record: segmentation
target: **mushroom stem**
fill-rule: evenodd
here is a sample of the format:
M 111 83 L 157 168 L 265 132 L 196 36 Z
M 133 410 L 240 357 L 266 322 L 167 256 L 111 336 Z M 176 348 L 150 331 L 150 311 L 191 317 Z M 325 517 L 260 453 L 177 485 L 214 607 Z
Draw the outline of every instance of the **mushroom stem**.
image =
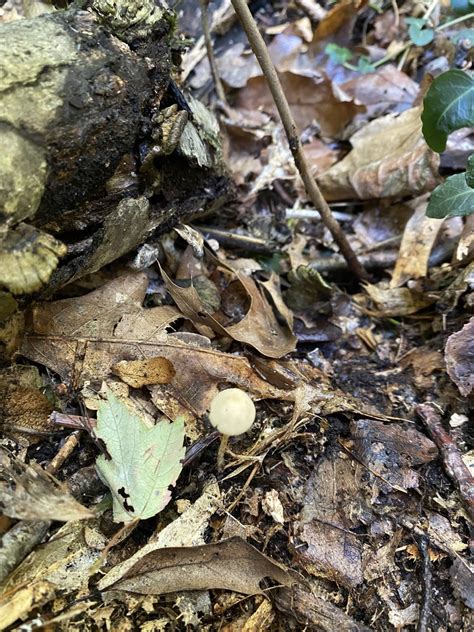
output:
M 217 468 L 218 472 L 222 472 L 224 465 L 224 460 L 225 454 L 228 444 L 229 439 L 229 435 L 222 434 L 220 443 L 217 456 Z

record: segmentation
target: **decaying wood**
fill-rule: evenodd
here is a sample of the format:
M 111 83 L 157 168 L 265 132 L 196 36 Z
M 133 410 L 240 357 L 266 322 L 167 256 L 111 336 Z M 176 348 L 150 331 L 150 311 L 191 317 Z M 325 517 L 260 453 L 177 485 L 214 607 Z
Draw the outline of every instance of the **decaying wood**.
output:
M 169 87 L 172 68 L 173 17 L 150 3 L 127 3 L 127 18 L 132 8 L 145 17 L 130 29 L 114 13 L 117 2 L 96 0 L 90 10 L 66 10 L 0 25 L 0 285 L 15 295 L 44 289 L 46 282 L 54 288 L 84 274 L 98 269 L 142 243 L 151 232 L 189 216 L 220 197 L 227 185 L 220 166 L 216 129 L 207 124 L 201 104 L 189 104 Z M 174 102 L 190 111 L 187 142 L 160 162 L 160 189 L 158 195 L 145 194 L 139 171 L 141 162 L 153 144 L 151 119 L 156 112 Z M 61 264 L 50 281 L 51 274 L 62 257 Z

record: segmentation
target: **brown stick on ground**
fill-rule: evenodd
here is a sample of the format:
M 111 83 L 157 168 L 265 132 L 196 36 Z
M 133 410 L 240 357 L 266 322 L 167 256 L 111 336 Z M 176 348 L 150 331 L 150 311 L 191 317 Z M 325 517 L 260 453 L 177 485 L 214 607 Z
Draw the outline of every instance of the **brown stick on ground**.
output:
M 449 434 L 443 427 L 441 423 L 441 415 L 435 407 L 428 403 L 417 405 L 416 410 L 419 415 L 425 424 L 432 438 L 441 452 L 445 469 L 456 485 L 465 503 L 470 516 L 474 521 L 474 479 L 465 463 L 457 446 L 452 438 Z
M 277 73 L 269 54 L 268 50 L 245 0 L 230 0 L 246 34 L 251 47 L 262 69 L 282 121 L 292 154 L 308 195 L 319 212 L 324 223 L 332 235 L 353 274 L 360 279 L 367 279 L 368 276 L 349 243 L 339 223 L 334 217 L 317 184 L 311 173 L 302 148 L 296 124 L 285 96 Z
M 215 87 L 218 98 L 222 103 L 227 103 L 225 92 L 220 78 L 212 45 L 208 11 L 209 0 L 200 0 L 201 19 L 203 34 L 206 47 L 209 64 Z

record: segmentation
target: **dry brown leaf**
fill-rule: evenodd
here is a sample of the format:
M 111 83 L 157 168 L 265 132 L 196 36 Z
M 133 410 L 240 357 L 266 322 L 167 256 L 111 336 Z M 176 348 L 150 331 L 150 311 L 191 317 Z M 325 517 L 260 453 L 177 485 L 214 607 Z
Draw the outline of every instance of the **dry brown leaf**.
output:
M 93 513 L 74 499 L 70 494 L 64 484 L 59 482 L 50 474 L 33 463 L 27 464 L 10 454 L 5 450 L 0 450 L 0 505 L 2 509 L 2 513 L 10 517 L 26 520 L 45 520 L 70 521 L 81 520 L 93 517 Z
M 373 121 L 354 134 L 351 138 L 353 149 L 343 160 L 332 167 L 319 178 L 319 183 L 327 200 L 338 200 L 350 198 L 369 199 L 420 194 L 432 190 L 439 182 L 438 168 L 439 156 L 429 149 L 421 134 L 421 107 L 415 107 L 397 116 L 390 114 Z
M 318 25 L 315 34 L 315 39 L 323 39 L 335 33 L 347 22 L 355 17 L 359 9 L 363 7 L 367 0 L 339 0 L 328 12 Z
M 429 389 L 435 378 L 432 374 L 436 371 L 444 370 L 445 366 L 442 353 L 425 347 L 419 347 L 411 350 L 402 357 L 399 362 L 401 368 L 405 369 L 411 365 L 414 375 L 414 380 L 416 387 L 424 389 Z
M 466 397 L 470 394 L 474 387 L 474 316 L 464 326 L 461 330 L 451 335 L 448 339 L 445 350 L 445 356 L 447 371 L 450 377 L 457 385 L 461 394 Z
M 340 137 L 345 127 L 357 113 L 366 111 L 364 107 L 356 104 L 341 91 L 336 89 L 328 77 L 323 72 L 315 79 L 288 72 L 283 72 L 279 75 L 285 93 L 289 101 L 297 126 L 301 129 L 309 125 L 314 121 L 319 125 L 324 136 L 335 137 Z M 254 77 L 248 82 L 246 87 L 240 90 L 237 95 L 236 107 L 253 110 L 259 108 L 278 117 L 271 94 L 263 77 Z
M 169 306 L 157 307 L 145 310 L 142 306 L 148 283 L 148 279 L 145 273 L 131 273 L 116 278 L 97 289 L 82 297 L 67 299 L 46 303 L 41 303 L 32 309 L 30 316 L 30 323 L 36 334 L 61 336 L 62 334 L 86 339 L 92 337 L 112 338 L 116 335 L 123 338 L 133 333 L 135 339 L 147 340 L 158 332 L 164 330 L 168 325 L 182 316 L 175 308 Z
M 49 420 L 49 416 L 53 409 L 52 404 L 40 389 L 43 385 L 36 367 L 14 366 L 0 372 L 0 426 L 5 434 L 12 436 L 22 444 L 28 445 L 39 440 L 39 435 L 56 430 Z
M 146 385 L 163 384 L 167 384 L 171 382 L 176 373 L 174 366 L 167 358 L 161 357 L 153 357 L 143 360 L 127 361 L 123 360 L 112 366 L 112 372 L 119 377 L 126 383 L 134 388 L 139 388 Z
M 396 288 L 402 286 L 410 279 L 424 278 L 428 272 L 428 264 L 430 253 L 443 223 L 445 219 L 434 219 L 426 216 L 427 200 L 419 204 L 405 227 L 397 260 L 390 284 L 390 288 Z
M 209 328 L 219 334 L 250 345 L 265 355 L 272 358 L 280 358 L 296 348 L 296 339 L 289 327 L 280 325 L 275 316 L 271 307 L 262 295 L 255 282 L 252 278 L 235 273 L 230 266 L 216 260 L 218 264 L 225 267 L 234 274 L 250 299 L 250 305 L 248 311 L 242 319 L 235 324 L 224 327 L 210 312 L 193 286 L 183 287 L 174 283 L 162 269 L 162 275 L 168 290 L 183 314 L 199 326 Z
M 205 544 L 204 534 L 209 525 L 209 521 L 211 517 L 221 503 L 221 496 L 217 482 L 212 480 L 206 485 L 202 494 L 181 516 L 153 535 L 149 542 L 142 547 L 128 559 L 112 568 L 99 582 L 99 589 L 103 590 L 108 588 L 113 584 L 121 579 L 123 575 L 149 553 L 165 548 L 174 547 L 190 547 Z
M 288 586 L 295 583 L 286 569 L 261 553 L 249 544 L 239 538 L 232 538 L 218 543 L 193 547 L 174 547 L 156 550 L 148 554 L 126 572 L 120 580 L 110 586 L 109 589 L 128 591 L 143 594 L 165 594 L 177 591 L 215 589 L 223 589 L 245 594 L 262 594 L 261 582 L 265 577 L 269 577 L 281 585 Z
M 363 287 L 378 309 L 377 315 L 388 317 L 406 316 L 417 312 L 427 307 L 435 302 L 437 298 L 425 293 L 417 292 L 408 288 L 389 288 L 384 281 L 376 285 L 367 284 Z
M 379 474 L 381 480 L 389 482 L 393 488 L 398 487 L 404 489 L 404 478 L 409 478 L 410 487 L 416 487 L 418 477 L 402 470 L 427 463 L 437 458 L 438 450 L 434 442 L 415 429 L 405 425 L 392 423 L 388 424 L 372 419 L 360 419 L 351 421 L 351 430 L 354 446 L 354 450 L 360 461 L 366 465 L 372 473 Z
M 323 575 L 348 587 L 355 587 L 363 581 L 362 566 L 362 543 L 355 535 L 350 534 L 349 530 L 360 525 L 357 516 L 357 503 L 361 501 L 358 496 L 361 483 L 361 472 L 354 468 L 350 460 L 335 457 L 321 460 L 308 481 L 305 490 L 304 506 L 301 512 L 301 517 L 297 524 L 298 537 L 307 544 L 306 549 L 298 550 L 298 559 L 308 572 L 317 575 Z
M 367 106 L 366 116 L 372 119 L 388 113 L 400 112 L 412 106 L 419 92 L 419 85 L 404 73 L 400 71 L 394 65 L 388 64 L 378 68 L 374 73 L 361 74 L 346 82 L 338 85 L 356 104 Z

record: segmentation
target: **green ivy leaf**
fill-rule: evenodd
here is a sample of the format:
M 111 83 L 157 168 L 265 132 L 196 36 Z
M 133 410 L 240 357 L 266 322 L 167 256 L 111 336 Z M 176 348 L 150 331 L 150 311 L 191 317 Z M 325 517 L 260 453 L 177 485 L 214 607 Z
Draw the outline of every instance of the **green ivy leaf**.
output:
M 357 70 L 363 74 L 367 74 L 368 73 L 373 72 L 377 69 L 376 68 L 370 61 L 371 60 L 367 57 L 360 57 L 358 60 L 357 66 Z
M 150 427 L 109 390 L 105 401 L 100 405 L 97 416 L 96 436 L 104 442 L 110 459 L 102 455 L 97 458 L 96 464 L 97 470 L 112 492 L 114 521 L 119 522 L 129 522 L 133 520 L 150 518 L 162 510 L 168 503 L 171 497 L 170 486 L 174 485 L 182 469 L 181 461 L 184 457 L 184 422 L 181 417 L 172 423 L 163 420 Z
M 405 20 L 409 25 L 408 34 L 411 40 L 415 45 L 420 46 L 424 46 L 428 44 L 433 40 L 434 36 L 434 29 L 425 28 L 426 24 L 426 20 L 419 18 L 406 18 Z
M 467 184 L 470 188 L 474 188 L 474 154 L 471 154 L 468 159 L 467 164 L 467 169 L 465 175 L 466 182 Z
M 434 189 L 431 195 L 426 214 L 428 217 L 441 219 L 440 218 L 455 216 L 465 216 L 474 213 L 474 189 L 468 186 L 464 173 L 460 173 L 447 178 L 445 182 Z
M 431 148 L 439 153 L 445 150 L 448 134 L 460 128 L 472 126 L 474 122 L 474 78 L 469 74 L 460 70 L 450 70 L 436 77 L 424 99 L 424 109 L 422 114 L 423 132 L 426 141 Z
M 350 60 L 353 56 L 352 52 L 348 49 L 339 45 L 332 43 L 326 45 L 324 51 L 329 57 L 332 61 L 336 63 L 343 64 Z

